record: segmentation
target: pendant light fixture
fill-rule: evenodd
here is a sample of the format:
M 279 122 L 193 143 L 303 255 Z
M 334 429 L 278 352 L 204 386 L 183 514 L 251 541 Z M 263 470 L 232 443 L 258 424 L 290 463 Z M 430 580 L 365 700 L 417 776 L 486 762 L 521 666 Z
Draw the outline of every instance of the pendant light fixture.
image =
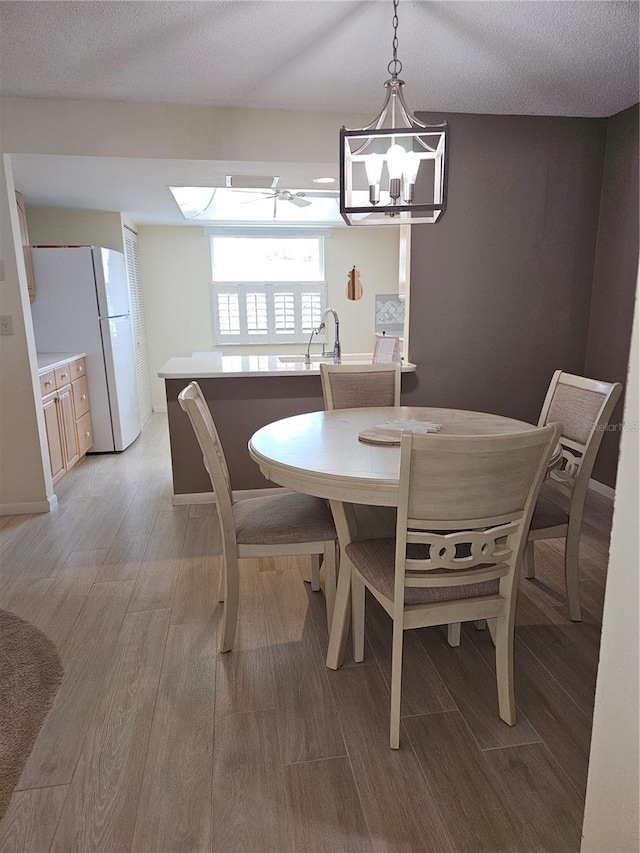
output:
M 446 209 L 447 185 L 447 162 L 449 126 L 447 122 L 432 126 L 426 125 L 409 112 L 402 93 L 404 81 L 399 78 L 403 65 L 397 57 L 398 0 L 393 0 L 393 57 L 387 66 L 391 77 L 384 84 L 387 91 L 383 106 L 377 117 L 366 128 L 350 130 L 343 127 L 340 132 L 340 212 L 347 225 L 387 225 L 433 223 L 438 221 Z

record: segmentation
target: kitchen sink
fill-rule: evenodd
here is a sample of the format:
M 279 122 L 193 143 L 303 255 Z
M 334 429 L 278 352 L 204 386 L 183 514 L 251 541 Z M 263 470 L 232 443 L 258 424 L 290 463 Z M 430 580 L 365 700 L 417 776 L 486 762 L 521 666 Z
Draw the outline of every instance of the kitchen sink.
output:
M 283 356 L 278 356 L 278 360 L 284 363 L 291 362 L 295 362 L 302 363 L 306 361 L 306 355 L 281 355 Z M 332 361 L 332 358 L 325 358 L 320 355 L 311 355 L 309 360 L 313 363 L 323 362 L 323 361 L 327 362 Z
M 342 363 L 353 363 L 370 364 L 372 360 L 371 354 L 358 353 L 352 354 L 343 354 L 341 358 Z M 279 355 L 278 360 L 283 363 L 290 362 L 304 363 L 306 359 L 305 354 L 299 355 Z M 321 355 L 318 354 L 309 356 L 312 363 L 326 362 L 333 363 L 333 357 L 324 357 Z

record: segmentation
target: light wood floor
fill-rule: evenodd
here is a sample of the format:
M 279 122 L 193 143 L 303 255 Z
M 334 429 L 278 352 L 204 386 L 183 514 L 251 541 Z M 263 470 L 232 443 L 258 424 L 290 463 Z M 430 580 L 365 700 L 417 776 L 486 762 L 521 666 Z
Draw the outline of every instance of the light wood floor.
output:
M 56 643 L 64 663 L 65 679 L 37 740 L 0 831 L 1 852 L 158 853 L 340 851 L 562 851 L 579 851 L 610 525 L 610 502 L 591 494 L 582 541 L 583 623 L 568 622 L 561 576 L 562 542 L 537 545 L 538 580 L 521 583 L 516 644 L 518 723 L 512 729 L 498 719 L 492 648 L 487 632 L 465 627 L 461 648 L 450 648 L 440 627 L 407 633 L 405 648 L 402 745 L 397 753 L 388 747 L 391 624 L 375 602 L 368 602 L 366 661 L 331 673 L 324 665 L 327 637 L 322 597 L 301 580 L 302 564 L 293 558 L 243 561 L 237 649 L 221 657 L 215 653 L 220 608 L 216 604 L 219 540 L 212 506 L 172 507 L 166 418 L 156 414 L 137 443 L 123 454 L 90 457 L 59 484 L 59 509 L 48 515 L 0 519 L 0 605 L 37 625 Z

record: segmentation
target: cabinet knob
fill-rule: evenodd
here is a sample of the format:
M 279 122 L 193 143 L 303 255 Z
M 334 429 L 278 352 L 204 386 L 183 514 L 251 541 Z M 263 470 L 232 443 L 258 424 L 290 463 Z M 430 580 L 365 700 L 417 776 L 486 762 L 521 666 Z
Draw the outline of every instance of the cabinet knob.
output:
M 61 376 L 62 379 L 66 379 L 67 378 L 67 374 L 66 373 L 62 373 Z
M 82 394 L 80 398 L 83 403 L 86 399 L 86 395 Z
M 90 438 L 90 432 L 86 431 L 88 432 L 85 432 L 85 438 Z
M 50 386 L 52 384 L 51 380 L 45 380 L 44 385 L 46 386 Z

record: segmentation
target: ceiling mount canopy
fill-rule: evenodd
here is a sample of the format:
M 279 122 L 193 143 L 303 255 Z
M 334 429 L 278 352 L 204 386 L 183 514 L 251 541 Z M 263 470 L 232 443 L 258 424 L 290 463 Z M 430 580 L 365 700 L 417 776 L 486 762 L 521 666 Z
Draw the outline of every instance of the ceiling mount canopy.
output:
M 340 212 L 347 225 L 389 225 L 431 223 L 438 221 L 446 209 L 448 140 L 449 126 L 447 122 L 432 126 L 426 125 L 409 112 L 402 91 L 405 82 L 398 77 L 403 65 L 397 57 L 398 0 L 393 0 L 393 57 L 387 66 L 390 77 L 385 83 L 386 95 L 380 114 L 365 128 L 349 130 L 343 127 L 340 132 Z

